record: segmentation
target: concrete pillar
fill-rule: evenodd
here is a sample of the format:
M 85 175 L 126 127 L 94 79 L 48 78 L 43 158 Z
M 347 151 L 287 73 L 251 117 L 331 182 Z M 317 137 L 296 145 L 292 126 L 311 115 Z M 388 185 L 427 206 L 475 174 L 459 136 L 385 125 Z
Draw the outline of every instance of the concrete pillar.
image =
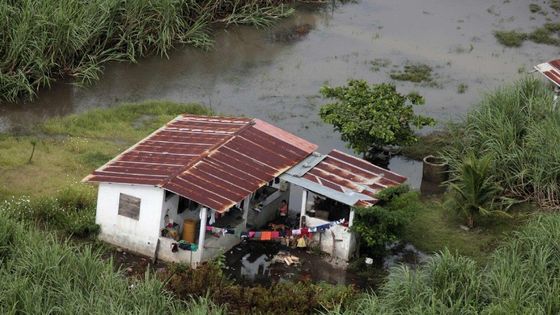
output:
M 248 217 L 249 209 L 250 211 L 250 206 L 251 194 L 244 199 L 243 206 L 243 223 L 244 229 L 246 229 Z
M 300 219 L 300 229 L 302 226 L 303 217 L 306 215 L 306 211 L 307 199 L 308 191 L 305 189 L 303 189 L 302 192 L 301 204 Z
M 207 215 L 208 210 L 206 207 L 202 207 L 200 211 L 200 226 L 198 244 L 198 254 L 199 260 L 195 263 L 197 264 L 201 262 L 203 258 L 204 252 L 204 246 L 206 233 Z
M 348 227 L 351 227 L 353 224 L 355 213 L 354 207 L 353 209 L 352 207 L 349 214 Z

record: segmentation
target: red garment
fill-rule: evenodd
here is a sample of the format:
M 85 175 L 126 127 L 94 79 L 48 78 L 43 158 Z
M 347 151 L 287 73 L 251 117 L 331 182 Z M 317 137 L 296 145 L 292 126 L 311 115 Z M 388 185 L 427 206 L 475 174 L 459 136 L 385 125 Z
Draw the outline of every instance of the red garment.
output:
M 305 227 L 306 228 L 302 228 L 301 231 L 301 235 L 308 237 L 312 236 L 311 235 L 310 231 L 309 233 L 309 228 Z
M 263 231 L 261 235 L 261 240 L 265 241 L 273 239 L 272 238 L 272 232 L 270 231 Z

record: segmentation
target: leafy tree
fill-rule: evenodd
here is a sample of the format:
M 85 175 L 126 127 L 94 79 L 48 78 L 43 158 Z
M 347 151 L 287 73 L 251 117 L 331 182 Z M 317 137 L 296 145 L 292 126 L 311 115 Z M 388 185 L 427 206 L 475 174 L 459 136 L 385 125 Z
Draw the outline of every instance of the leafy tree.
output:
M 496 182 L 493 175 L 491 173 L 493 169 L 493 162 L 492 158 L 489 154 L 478 159 L 473 153 L 469 153 L 464 159 L 460 168 L 460 172 L 454 180 L 448 184 L 454 193 L 455 209 L 465 216 L 469 228 L 474 227 L 474 221 L 475 217 L 480 215 L 484 216 L 501 214 L 502 215 L 507 215 L 504 211 L 498 210 L 504 206 L 508 207 L 512 204 L 512 200 L 504 197 L 497 197 L 503 190 Z
M 336 87 L 323 86 L 320 91 L 324 97 L 335 99 L 335 102 L 324 105 L 319 112 L 323 121 L 333 125 L 335 129 L 341 133 L 342 140 L 346 141 L 349 147 L 368 158 L 383 151 L 383 147 L 390 145 L 401 146 L 413 143 L 417 140 L 412 127 L 421 128 L 434 123 L 433 119 L 423 116 L 414 114 L 413 105 L 423 104 L 423 98 L 416 93 L 402 95 L 396 91 L 395 85 L 386 83 L 370 85 L 365 80 L 350 80 L 346 86 Z
M 397 241 L 405 225 L 411 220 L 414 213 L 417 208 L 422 206 L 417 192 L 411 191 L 408 186 L 404 185 L 388 188 L 378 193 L 376 197 L 380 200 L 377 204 L 371 207 L 355 209 L 355 215 L 352 230 L 358 234 L 360 239 L 361 247 L 366 250 L 371 254 L 378 255 L 382 255 L 386 244 Z

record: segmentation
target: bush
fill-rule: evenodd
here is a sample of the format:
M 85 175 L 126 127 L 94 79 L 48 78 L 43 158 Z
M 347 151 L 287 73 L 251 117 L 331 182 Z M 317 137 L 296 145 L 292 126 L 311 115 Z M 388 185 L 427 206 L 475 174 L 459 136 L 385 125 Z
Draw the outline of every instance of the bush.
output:
M 60 231 L 66 234 L 84 238 L 96 235 L 99 231 L 99 227 L 95 222 L 95 195 L 93 190 L 85 186 L 73 186 L 62 190 L 54 197 L 38 197 L 34 199 L 26 197 L 14 198 L 6 200 L 0 205 L 0 214 L 5 214 L 17 220 L 26 224 L 35 224 L 47 230 L 53 230 Z
M 351 229 L 358 234 L 362 248 L 369 253 L 378 256 L 382 255 L 385 251 L 385 245 L 397 240 L 401 234 L 404 227 L 411 219 L 415 209 L 422 206 L 417 192 L 410 192 L 408 186 L 402 185 L 396 187 L 388 188 L 378 193 L 379 200 L 378 204 L 367 208 L 359 208 L 355 209 L 355 216 L 353 225 Z

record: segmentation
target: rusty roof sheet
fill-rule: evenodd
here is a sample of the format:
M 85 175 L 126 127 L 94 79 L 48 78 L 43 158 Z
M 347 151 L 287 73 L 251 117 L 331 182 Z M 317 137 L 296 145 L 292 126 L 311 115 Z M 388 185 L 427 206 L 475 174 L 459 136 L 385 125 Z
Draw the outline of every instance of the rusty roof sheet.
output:
M 556 86 L 560 87 L 560 59 L 556 59 L 558 60 L 553 60 L 548 62 L 539 64 L 540 65 L 535 66 L 535 69 L 541 73 L 556 85 Z
M 282 176 L 283 179 L 330 198 L 352 206 L 369 206 L 374 205 L 378 201 L 374 196 L 382 189 L 404 183 L 407 178 L 363 160 L 337 150 L 333 150 L 327 155 L 319 158 L 312 156 L 293 168 L 294 172 L 291 170 Z M 301 169 L 306 167 L 306 165 L 312 165 L 311 167 L 307 166 L 307 171 L 302 174 Z
M 85 178 L 86 182 L 105 182 L 156 185 L 223 213 L 250 194 L 304 159 L 316 149 L 316 145 L 258 119 L 215 117 L 209 116 L 181 115 L 136 144 Z

